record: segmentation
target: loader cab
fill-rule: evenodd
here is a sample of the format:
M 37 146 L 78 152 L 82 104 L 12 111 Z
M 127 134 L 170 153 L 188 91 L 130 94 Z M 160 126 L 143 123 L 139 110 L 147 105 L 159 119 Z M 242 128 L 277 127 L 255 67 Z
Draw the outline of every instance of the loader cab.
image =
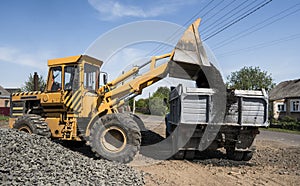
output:
M 80 89 L 95 93 L 99 88 L 100 76 L 100 68 L 103 62 L 96 59 L 86 55 L 81 55 L 79 56 L 75 56 L 69 57 L 50 60 L 48 62 L 49 69 L 47 85 L 46 92 L 59 92 L 72 91 L 76 91 Z
M 45 91 L 42 96 L 41 103 L 43 107 L 47 112 L 56 113 L 66 112 L 71 113 L 75 112 L 82 113 L 88 116 L 92 109 L 85 109 L 82 105 L 94 103 L 97 98 L 97 92 L 99 88 L 100 68 L 103 62 L 101 61 L 86 55 L 80 55 L 78 56 L 74 56 L 68 57 L 49 60 L 48 61 L 49 70 L 48 74 L 47 85 Z

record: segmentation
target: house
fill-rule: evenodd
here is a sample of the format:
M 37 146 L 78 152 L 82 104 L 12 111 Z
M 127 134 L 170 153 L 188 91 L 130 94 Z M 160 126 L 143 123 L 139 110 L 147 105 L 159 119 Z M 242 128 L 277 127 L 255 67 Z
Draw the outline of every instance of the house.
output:
M 10 99 L 10 93 L 7 91 L 1 86 L 0 87 L 0 115 L 9 115 Z
M 288 116 L 296 119 L 300 122 L 300 79 L 296 79 L 296 80 L 285 81 L 280 83 L 274 88 L 270 91 L 269 96 L 272 111 L 274 119 L 278 120 L 282 119 L 286 116 Z
M 21 92 L 21 89 L 19 88 L 6 88 L 4 89 L 10 93 L 10 94 L 14 93 Z
M 1 86 L 0 87 L 0 107 L 9 107 L 10 95 L 10 93 Z

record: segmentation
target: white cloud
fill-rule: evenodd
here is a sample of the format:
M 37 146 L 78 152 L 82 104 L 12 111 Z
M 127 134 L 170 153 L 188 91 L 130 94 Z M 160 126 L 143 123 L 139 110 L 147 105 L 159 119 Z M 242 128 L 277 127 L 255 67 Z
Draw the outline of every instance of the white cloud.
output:
M 25 52 L 13 47 L 0 47 L 0 62 L 11 63 L 38 68 L 39 69 L 45 69 L 46 65 L 46 60 L 50 58 L 51 54 L 47 52 L 39 52 L 33 53 L 35 54 Z
M 163 0 L 152 2 L 154 1 L 143 1 L 144 5 L 143 6 L 133 5 L 129 4 L 131 3 L 125 3 L 129 1 L 127 1 L 109 0 L 88 0 L 89 4 L 93 7 L 100 13 L 101 17 L 101 19 L 106 20 L 110 20 L 123 17 L 136 17 L 143 18 L 156 17 L 164 14 L 168 14 L 177 11 L 181 6 L 191 4 L 192 4 L 198 1 L 194 0 L 187 1 L 177 0 Z
M 145 56 L 148 51 L 136 48 L 126 47 L 128 48 L 124 48 L 116 53 L 112 56 L 106 61 L 105 61 L 103 67 L 102 65 L 102 70 L 108 72 L 109 72 L 111 80 L 117 77 L 122 74 L 123 71 L 127 71 L 131 69 L 135 65 L 140 65 L 148 61 L 149 57 L 146 61 Z

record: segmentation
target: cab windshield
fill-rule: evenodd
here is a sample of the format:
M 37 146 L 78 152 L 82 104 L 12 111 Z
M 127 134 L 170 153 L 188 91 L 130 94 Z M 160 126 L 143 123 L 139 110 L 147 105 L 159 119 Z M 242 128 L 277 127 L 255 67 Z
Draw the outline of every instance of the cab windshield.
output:
M 64 71 L 64 89 L 67 90 L 77 90 L 79 87 L 79 71 L 77 65 L 71 65 L 69 66 L 65 66 Z

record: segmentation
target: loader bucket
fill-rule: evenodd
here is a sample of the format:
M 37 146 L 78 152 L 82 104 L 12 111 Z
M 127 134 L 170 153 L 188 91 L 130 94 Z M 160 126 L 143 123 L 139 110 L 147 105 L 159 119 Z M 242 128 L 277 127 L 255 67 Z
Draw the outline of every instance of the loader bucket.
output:
M 169 66 L 169 76 L 172 77 L 191 80 L 196 80 L 198 75 L 199 70 L 201 70 L 201 66 L 211 66 L 201 40 L 198 29 L 201 20 L 199 17 L 194 23 L 190 25 L 176 45 L 172 59 L 172 61 Z

